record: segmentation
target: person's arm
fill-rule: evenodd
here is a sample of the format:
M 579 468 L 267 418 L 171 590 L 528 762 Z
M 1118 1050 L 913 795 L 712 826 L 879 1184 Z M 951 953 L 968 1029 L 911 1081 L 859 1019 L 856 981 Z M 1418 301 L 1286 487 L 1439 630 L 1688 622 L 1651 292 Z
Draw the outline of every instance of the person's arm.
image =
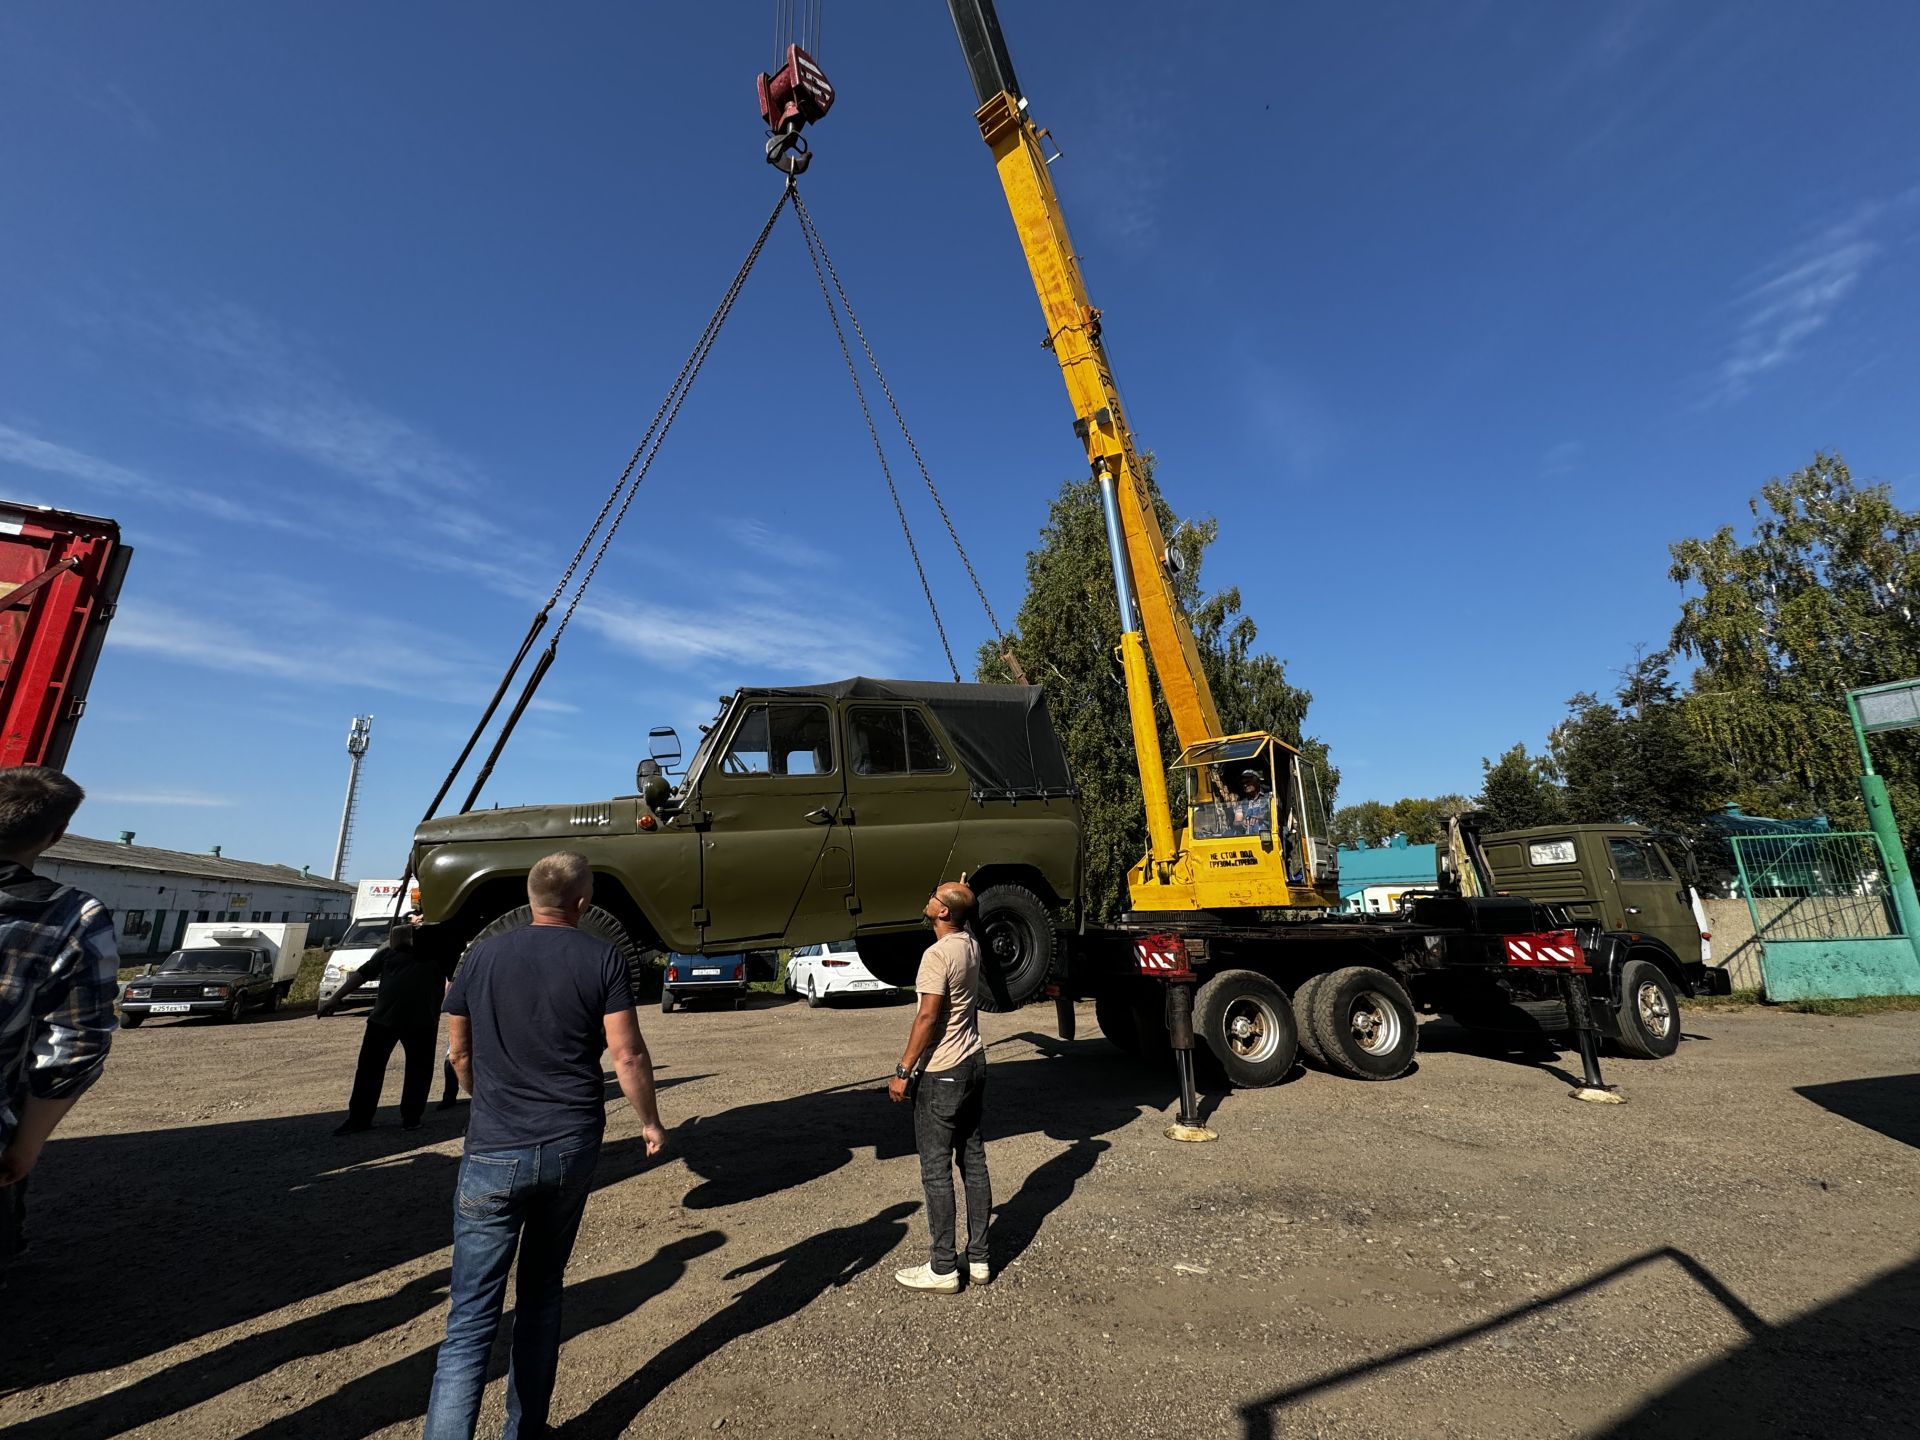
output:
M 926 1055 L 930 1053 L 945 1025 L 949 1004 L 947 994 L 922 992 L 905 1051 L 898 1063 L 898 1070 L 912 1072 Z M 889 1095 L 895 1102 L 906 1100 L 908 1080 L 896 1072 L 889 1084 Z
M 117 950 L 110 917 L 98 901 L 88 896 L 81 905 L 79 926 L 65 937 L 50 967 L 48 984 L 40 996 L 48 1008 L 33 1024 L 31 1048 L 25 1071 L 26 1100 L 22 1105 L 18 1127 L 0 1156 L 0 1186 L 15 1184 L 31 1172 L 48 1137 L 102 1071 L 117 1023 L 113 1006 L 117 995 Z
M 461 1089 L 470 1095 L 474 1094 L 471 1045 L 471 1021 L 466 1015 L 450 1014 L 448 1020 L 449 1031 L 447 1061 L 452 1066 Z
M 651 1059 L 634 1010 L 630 1008 L 606 1014 L 603 1019 L 604 1035 L 622 1093 L 642 1124 L 647 1155 L 658 1155 L 665 1145 L 665 1132 L 658 1112 Z

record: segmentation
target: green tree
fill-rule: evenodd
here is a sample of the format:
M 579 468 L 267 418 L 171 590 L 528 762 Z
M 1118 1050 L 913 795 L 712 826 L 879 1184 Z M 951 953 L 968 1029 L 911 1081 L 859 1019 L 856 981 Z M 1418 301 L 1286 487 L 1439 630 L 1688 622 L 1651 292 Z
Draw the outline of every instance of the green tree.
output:
M 1483 760 L 1483 787 L 1475 803 L 1488 817 L 1487 828 L 1494 831 L 1516 829 L 1559 822 L 1566 818 L 1563 795 L 1553 777 L 1550 757 L 1529 755 L 1523 744 L 1516 744 L 1497 760 Z
M 1406 797 L 1389 804 L 1369 800 L 1343 807 L 1334 814 L 1330 835 L 1339 845 L 1350 847 L 1370 847 L 1385 844 L 1396 834 L 1404 835 L 1412 844 L 1435 843 L 1443 837 L 1448 819 L 1473 808 L 1472 801 L 1454 793 L 1431 798 Z
M 1377 801 L 1370 800 L 1339 808 L 1332 816 L 1329 837 L 1336 845 L 1347 848 L 1375 847 L 1382 844 L 1394 833 L 1392 807 Z
M 1851 829 L 1865 825 L 1857 784 L 1858 760 L 1845 710 L 1845 690 L 1920 674 L 1920 512 L 1899 509 L 1886 485 L 1858 486 L 1840 456 L 1817 453 L 1809 466 L 1766 484 L 1749 505 L 1755 521 L 1750 537 L 1739 539 L 1732 528 L 1672 545 L 1671 578 L 1690 590 L 1673 633 L 1674 648 L 1700 661 L 1685 708 L 1688 719 L 1732 776 L 1731 797 L 1755 812 L 1792 817 L 1819 811 Z M 1874 738 L 1875 766 L 1884 776 L 1910 846 L 1920 837 L 1920 731 Z
M 1729 781 L 1716 755 L 1690 721 L 1685 703 L 1669 677 L 1670 655 L 1639 656 L 1625 673 L 1612 703 L 1586 692 L 1568 701 L 1569 715 L 1548 738 L 1552 767 L 1561 784 L 1566 819 L 1583 823 L 1631 822 L 1697 836 L 1702 818 L 1725 802 Z
M 1051 715 L 1081 789 L 1088 836 L 1088 910 L 1095 920 L 1110 920 L 1126 909 L 1125 871 L 1146 851 L 1145 823 L 1123 680 L 1112 655 L 1121 631 L 1098 489 L 1091 478 L 1067 483 L 1052 503 L 1038 546 L 1027 554 L 1028 590 L 1007 643 L 1029 680 L 1043 686 Z M 1154 488 L 1154 500 L 1163 532 L 1183 563 L 1175 588 L 1193 626 L 1221 719 L 1228 732 L 1264 729 L 1300 745 L 1324 814 L 1333 805 L 1338 779 L 1323 742 L 1301 733 L 1311 695 L 1287 682 L 1283 661 L 1255 649 L 1256 626 L 1242 611 L 1237 587 L 1203 595 L 1200 585 L 1202 562 L 1218 528 L 1211 519 L 1175 528 L 1172 510 Z M 982 681 L 1005 682 L 1013 677 L 1000 647 L 990 642 L 979 652 L 977 674 Z M 1162 700 L 1155 698 L 1166 761 L 1176 757 L 1171 719 Z

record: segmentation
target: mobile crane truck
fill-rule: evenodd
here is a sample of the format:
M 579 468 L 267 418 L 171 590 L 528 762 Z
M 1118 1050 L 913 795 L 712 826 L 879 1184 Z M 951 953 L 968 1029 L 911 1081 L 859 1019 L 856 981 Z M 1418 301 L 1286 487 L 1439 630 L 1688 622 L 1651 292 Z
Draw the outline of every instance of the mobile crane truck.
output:
M 1045 321 L 1043 343 L 1058 363 L 1105 519 L 1122 630 L 1118 645 L 1147 826 L 1147 851 L 1127 875 L 1129 911 L 1115 928 L 1083 932 L 1067 946 L 1057 994 L 1093 993 L 1101 1029 L 1127 1049 L 1157 1044 L 1154 981 L 1165 987 L 1165 1026 L 1183 1081 L 1180 1138 L 1198 1138 L 1190 1055 L 1196 1030 L 1231 1082 L 1270 1085 L 1290 1071 L 1301 1048 L 1329 1069 L 1363 1079 L 1392 1079 L 1412 1065 L 1420 1008 L 1475 1015 L 1515 1002 L 1561 1002 L 1587 1064 L 1581 1098 L 1615 1098 L 1601 1082 L 1592 1041 L 1598 1024 L 1640 1053 L 1657 1054 L 1679 1038 L 1671 1004 L 1658 1035 L 1634 1026 L 1639 1010 L 1620 1001 L 1626 989 L 1707 983 L 1697 967 L 1662 967 L 1657 945 L 1530 899 L 1499 895 L 1471 827 L 1457 827 L 1448 849 L 1457 859 L 1433 890 L 1393 917 L 1331 917 L 1338 906 L 1336 854 L 1324 835 L 1324 812 L 1297 749 L 1268 731 L 1226 734 L 1201 664 L 1194 632 L 1177 599 L 1166 545 L 1102 339 L 1102 312 L 1091 302 L 1050 175 L 1042 131 L 1030 117 L 992 0 L 948 0 L 979 103 L 975 116 L 995 163 Z M 1172 769 L 1184 801 L 1177 819 L 1154 708 L 1149 656 L 1180 747 Z

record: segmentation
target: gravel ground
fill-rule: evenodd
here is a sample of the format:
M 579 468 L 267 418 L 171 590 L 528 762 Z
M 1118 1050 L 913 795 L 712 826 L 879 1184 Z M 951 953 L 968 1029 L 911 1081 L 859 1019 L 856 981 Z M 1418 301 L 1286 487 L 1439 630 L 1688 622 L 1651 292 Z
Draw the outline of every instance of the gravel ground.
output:
M 750 1010 L 647 1016 L 673 1151 L 650 1163 L 618 1098 L 572 1268 L 555 1421 L 562 1436 L 1432 1436 L 1913 1434 L 1920 1425 L 1920 1202 L 1920 1013 L 1838 1020 L 1767 1012 L 1688 1013 L 1689 1042 L 1669 1062 L 1610 1064 L 1631 1103 L 1588 1107 L 1567 1099 L 1566 1062 L 1528 1063 L 1480 1052 L 1444 1021 L 1425 1026 L 1417 1072 L 1380 1086 L 1303 1073 L 1278 1088 L 1209 1098 L 1219 1143 L 1190 1147 L 1165 1140 L 1171 1078 L 1114 1056 L 1082 1008 L 1078 1042 L 1053 1040 L 1047 1008 L 982 1019 L 987 1038 L 997 1281 L 954 1298 L 908 1294 L 889 1275 L 925 1252 L 910 1121 L 880 1090 L 911 1015 L 899 1004 L 815 1011 L 758 997 Z M 403 1134 L 390 1107 L 373 1133 L 333 1140 L 361 1030 L 355 1019 L 263 1018 L 237 1026 L 161 1021 L 119 1036 L 107 1076 L 76 1112 L 34 1177 L 32 1247 L 0 1292 L 0 1424 L 9 1440 L 113 1436 L 365 1437 L 416 1434 L 445 1313 L 451 1197 L 465 1107 Z M 481 1435 L 501 1425 L 499 1383 L 490 1387 Z

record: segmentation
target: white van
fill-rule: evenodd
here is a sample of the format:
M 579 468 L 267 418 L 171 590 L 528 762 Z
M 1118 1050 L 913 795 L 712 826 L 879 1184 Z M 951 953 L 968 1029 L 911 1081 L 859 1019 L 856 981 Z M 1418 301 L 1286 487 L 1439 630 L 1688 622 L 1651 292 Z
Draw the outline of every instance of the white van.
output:
M 413 907 L 401 902 L 402 881 L 394 880 L 363 880 L 358 882 L 351 920 L 346 932 L 329 957 L 318 991 L 319 1002 L 327 1002 L 344 984 L 385 943 L 393 925 Z M 374 980 L 357 989 L 350 999 L 365 997 L 369 1004 L 377 993 L 379 981 Z

